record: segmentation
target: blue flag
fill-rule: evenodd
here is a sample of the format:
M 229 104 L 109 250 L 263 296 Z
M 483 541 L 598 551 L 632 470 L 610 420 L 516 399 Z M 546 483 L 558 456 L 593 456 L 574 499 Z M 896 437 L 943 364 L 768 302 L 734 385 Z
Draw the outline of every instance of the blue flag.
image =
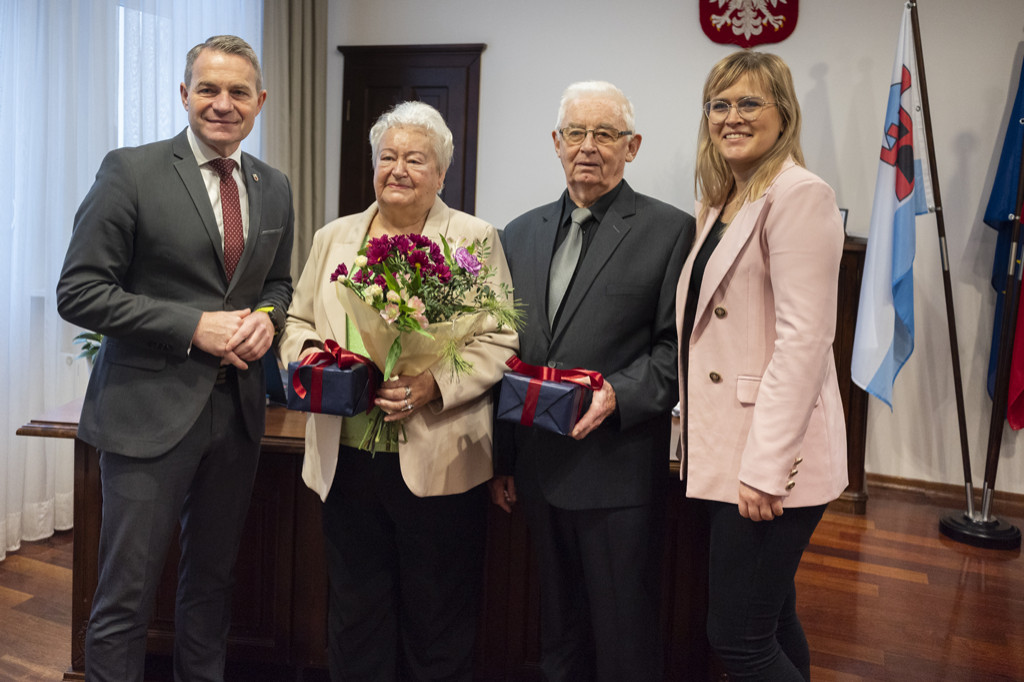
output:
M 913 265 L 916 246 L 916 216 L 935 209 L 928 161 L 925 129 L 920 101 L 918 73 L 909 4 L 904 10 L 890 85 L 860 297 L 851 368 L 852 379 L 859 386 L 892 407 L 892 388 L 896 377 L 914 348 Z
M 997 294 L 995 315 L 988 373 L 988 391 L 990 396 L 994 396 L 999 342 L 1004 303 L 1006 279 L 1009 268 L 1011 230 L 1017 197 L 1024 132 L 1024 65 L 1022 65 L 1020 80 L 1004 141 L 991 194 L 984 218 L 985 223 L 998 231 L 991 283 Z

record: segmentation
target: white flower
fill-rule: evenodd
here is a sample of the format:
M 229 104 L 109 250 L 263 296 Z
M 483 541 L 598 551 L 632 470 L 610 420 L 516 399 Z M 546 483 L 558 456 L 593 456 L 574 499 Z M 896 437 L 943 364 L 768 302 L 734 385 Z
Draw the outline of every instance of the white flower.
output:
M 367 258 L 364 254 L 356 257 L 355 262 L 355 266 L 358 268 L 362 268 L 366 266 L 368 262 Z

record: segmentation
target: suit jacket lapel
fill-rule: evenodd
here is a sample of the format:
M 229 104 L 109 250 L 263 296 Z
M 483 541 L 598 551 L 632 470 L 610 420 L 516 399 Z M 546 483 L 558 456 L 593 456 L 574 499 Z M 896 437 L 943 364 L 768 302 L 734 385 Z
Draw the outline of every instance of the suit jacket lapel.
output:
M 722 281 L 756 231 L 761 229 L 762 225 L 761 215 L 775 179 L 763 194 L 755 200 L 744 204 L 734 217 L 708 261 L 702 282 L 696 311 L 695 328 L 702 314 L 709 304 L 713 293 L 720 285 Z M 698 251 L 719 214 L 720 208 L 710 211 L 702 233 L 693 248 L 694 254 Z M 788 159 L 781 167 L 776 177 L 795 166 L 793 159 Z M 685 270 L 684 275 L 689 282 L 689 271 Z
M 262 226 L 261 216 L 263 203 L 262 196 L 262 179 L 256 171 L 251 155 L 243 153 L 242 158 L 241 173 L 246 186 L 248 201 L 249 225 L 247 236 L 245 240 L 243 252 L 236 267 L 235 273 L 239 274 L 243 272 L 255 249 Z M 228 286 L 229 290 L 239 278 L 234 276 Z
M 224 264 L 223 243 L 207 190 L 200 170 L 188 141 L 186 132 L 184 131 L 172 140 L 172 150 L 176 160 L 173 164 L 187 191 L 190 196 L 215 250 L 223 272 Z
M 627 219 L 635 214 L 635 194 L 628 184 L 624 184 L 618 195 L 606 213 L 589 246 L 564 303 L 557 327 L 553 333 L 553 342 L 557 340 L 573 317 L 598 276 L 621 242 L 632 228 Z M 553 240 L 556 230 L 551 229 L 552 242 L 549 246 L 549 255 L 553 247 Z
M 694 318 L 694 332 L 702 316 L 711 303 L 712 297 L 752 236 L 758 224 L 760 215 L 766 199 L 765 194 L 754 201 L 744 204 L 728 226 L 707 262 L 702 280 Z M 718 217 L 720 208 L 709 212 L 703 233 L 693 248 L 695 254 L 704 242 Z M 689 282 L 688 271 L 684 275 Z
M 429 212 L 425 222 L 422 234 L 440 245 L 440 236 L 444 235 L 445 239 L 448 239 L 448 230 L 450 223 L 450 215 L 451 211 L 438 196 L 435 200 Z
M 551 262 L 554 251 L 554 245 L 558 230 L 562 204 L 560 200 L 550 205 L 550 211 L 541 216 L 541 222 L 534 238 L 531 242 L 531 252 L 525 256 L 525 263 L 533 272 L 527 275 L 530 285 L 537 288 L 536 296 L 532 299 L 538 302 L 538 310 L 526 312 L 540 316 L 536 327 L 543 331 L 545 343 L 549 344 L 553 336 L 547 308 L 547 294 Z M 524 296 L 524 300 L 531 300 L 528 296 Z M 519 286 L 514 282 L 514 286 Z

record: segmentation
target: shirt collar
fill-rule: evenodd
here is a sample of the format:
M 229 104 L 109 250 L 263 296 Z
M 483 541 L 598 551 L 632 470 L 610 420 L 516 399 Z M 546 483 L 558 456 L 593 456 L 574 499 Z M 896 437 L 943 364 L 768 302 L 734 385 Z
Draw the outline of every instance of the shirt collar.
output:
M 201 166 L 215 159 L 222 158 L 219 153 L 214 150 L 196 137 L 190 126 L 187 129 L 187 137 L 191 148 L 198 164 Z M 236 163 L 238 168 L 241 169 L 241 147 L 239 146 L 228 158 L 233 159 Z
M 594 204 L 589 207 L 592 214 L 591 224 L 599 224 L 620 192 L 625 182 L 623 179 L 611 190 L 597 200 Z M 560 225 L 567 225 L 571 220 L 572 211 L 576 209 L 576 205 L 569 196 L 567 189 L 563 193 L 563 198 Z

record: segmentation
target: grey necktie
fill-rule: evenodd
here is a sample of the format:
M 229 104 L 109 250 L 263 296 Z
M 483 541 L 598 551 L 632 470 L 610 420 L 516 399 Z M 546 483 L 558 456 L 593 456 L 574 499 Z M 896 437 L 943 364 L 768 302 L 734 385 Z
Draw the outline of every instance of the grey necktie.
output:
M 554 319 L 574 273 L 581 253 L 583 241 L 582 232 L 582 226 L 593 216 L 589 208 L 577 208 L 572 211 L 571 218 L 572 223 L 567 235 L 555 254 L 552 260 L 549 284 L 548 309 L 549 323 L 553 323 Z

